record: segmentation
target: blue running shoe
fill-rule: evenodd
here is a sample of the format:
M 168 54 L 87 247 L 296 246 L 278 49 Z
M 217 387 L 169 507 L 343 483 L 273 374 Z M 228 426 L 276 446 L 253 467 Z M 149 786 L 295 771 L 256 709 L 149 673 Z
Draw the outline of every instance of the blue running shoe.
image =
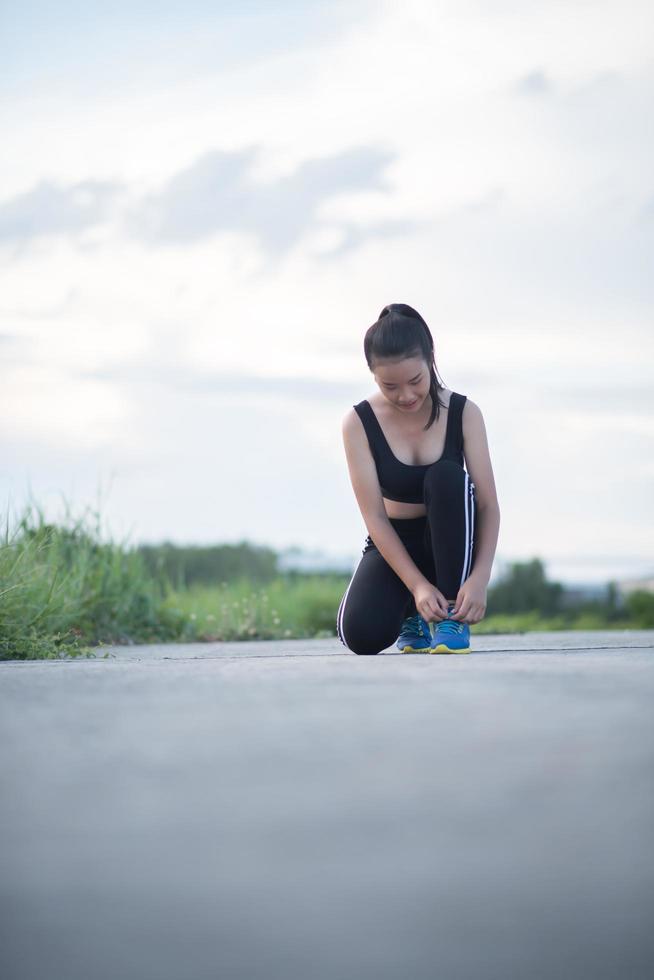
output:
M 399 637 L 395 644 L 402 653 L 410 652 L 423 653 L 429 653 L 432 645 L 431 636 L 431 632 L 427 623 L 421 615 L 417 614 L 407 618 L 403 621 Z
M 469 625 L 452 619 L 446 619 L 437 623 L 432 635 L 431 653 L 440 653 L 449 654 L 470 652 L 470 632 Z M 447 616 L 449 616 L 452 607 L 451 606 Z

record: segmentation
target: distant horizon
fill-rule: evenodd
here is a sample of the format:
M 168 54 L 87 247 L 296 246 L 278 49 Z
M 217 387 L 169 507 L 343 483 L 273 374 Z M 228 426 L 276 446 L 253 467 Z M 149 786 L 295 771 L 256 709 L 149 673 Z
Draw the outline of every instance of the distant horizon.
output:
M 546 556 L 537 554 L 508 556 L 498 547 L 489 584 L 495 584 L 505 568 L 513 563 L 527 563 L 537 558 L 543 563 L 548 581 L 560 582 L 568 587 L 601 586 L 613 581 L 626 584 L 633 580 L 654 578 L 654 560 L 637 556 L 622 556 L 617 560 L 608 555 Z M 175 547 L 199 548 L 244 545 L 254 548 L 269 548 L 279 556 L 299 551 L 300 560 L 323 559 L 327 566 L 353 570 L 361 554 L 366 531 L 361 532 L 361 549 L 339 550 L 300 544 L 296 541 L 279 544 L 246 536 L 232 538 L 181 539 L 172 534 L 146 539 L 128 533 L 117 533 L 102 516 L 97 507 L 89 503 L 78 509 L 68 503 L 69 521 L 80 522 L 88 529 L 90 514 L 100 514 L 100 537 L 104 542 L 123 543 L 129 548 L 156 547 L 169 544 Z M 61 526 L 65 524 L 63 511 L 45 507 L 33 498 L 32 503 L 40 508 L 46 522 Z M 13 521 L 11 528 L 15 530 L 25 511 L 14 506 L 11 510 Z M 10 509 L 0 510 L 0 521 L 4 529 L 8 520 Z

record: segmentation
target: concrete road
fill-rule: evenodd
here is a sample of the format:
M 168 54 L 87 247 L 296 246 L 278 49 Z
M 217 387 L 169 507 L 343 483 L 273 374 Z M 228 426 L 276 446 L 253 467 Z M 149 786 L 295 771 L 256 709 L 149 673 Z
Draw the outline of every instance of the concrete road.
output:
M 654 632 L 558 633 L 478 638 L 473 631 L 473 653 L 467 656 L 385 655 L 358 658 L 334 640 L 112 648 L 108 659 L 0 664 L 0 973 L 5 980 L 301 980 L 552 980 L 645 980 L 654 974 Z

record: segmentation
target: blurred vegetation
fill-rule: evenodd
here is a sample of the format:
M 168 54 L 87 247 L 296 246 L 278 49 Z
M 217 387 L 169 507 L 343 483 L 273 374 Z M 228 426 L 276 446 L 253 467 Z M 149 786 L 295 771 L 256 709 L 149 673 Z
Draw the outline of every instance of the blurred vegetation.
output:
M 143 557 L 148 571 L 157 577 L 164 577 L 181 590 L 197 584 L 212 584 L 216 582 L 246 578 L 253 582 L 270 582 L 277 575 L 277 553 L 271 548 L 254 546 L 244 542 L 233 545 L 228 544 L 216 546 L 177 546 L 168 542 L 158 545 L 142 545 L 138 550 Z
M 47 523 L 38 505 L 30 503 L 11 534 L 7 520 L 0 548 L 0 659 L 47 657 L 78 653 L 83 644 L 145 642 L 164 637 L 172 640 L 179 637 L 183 623 L 165 608 L 165 584 L 148 573 L 142 556 L 121 544 L 101 542 L 99 522 L 94 526 L 84 518 L 59 526 Z
M 0 660 L 106 655 L 105 645 L 182 641 L 226 641 L 334 637 L 337 608 L 350 579 L 349 575 L 278 570 L 276 552 L 245 543 L 197 548 L 171 545 L 129 547 L 126 542 L 103 542 L 99 515 L 92 511 L 78 520 L 67 514 L 62 524 L 47 523 L 39 506 L 31 502 L 10 533 L 8 519 L 0 544 Z M 475 633 L 520 633 L 532 630 L 654 628 L 654 595 L 643 590 L 622 598 L 613 582 L 601 598 L 572 601 L 561 583 L 548 582 L 542 561 L 513 563 L 489 590 L 486 619 L 474 626 Z
M 512 563 L 499 582 L 488 589 L 488 607 L 492 605 L 494 612 L 507 614 L 538 611 L 542 616 L 553 616 L 562 611 L 564 588 L 562 584 L 547 581 L 543 564 L 538 558 L 531 561 L 519 563 Z

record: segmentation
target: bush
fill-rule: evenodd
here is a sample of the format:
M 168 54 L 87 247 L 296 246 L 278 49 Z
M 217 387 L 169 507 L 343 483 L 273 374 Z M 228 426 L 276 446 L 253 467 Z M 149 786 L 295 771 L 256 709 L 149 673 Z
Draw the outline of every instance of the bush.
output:
M 634 627 L 644 629 L 654 628 L 654 594 L 641 590 L 637 590 L 627 595 L 626 600 L 626 605 L 631 617 Z
M 29 504 L 11 536 L 7 527 L 0 551 L 0 659 L 18 659 L 79 654 L 85 645 L 103 643 L 130 643 L 163 637 L 178 638 L 180 626 L 178 618 L 165 612 L 163 605 L 167 585 L 149 575 L 141 555 L 118 544 L 100 542 L 99 525 L 89 528 L 85 517 L 73 522 L 73 527 L 51 525 L 45 522 L 42 511 L 35 504 Z
M 563 586 L 559 583 L 547 582 L 543 561 L 535 559 L 528 562 L 516 562 L 511 564 L 508 570 L 496 584 L 488 588 L 488 611 L 494 613 L 527 613 L 536 610 L 545 615 L 553 615 L 562 611 Z

